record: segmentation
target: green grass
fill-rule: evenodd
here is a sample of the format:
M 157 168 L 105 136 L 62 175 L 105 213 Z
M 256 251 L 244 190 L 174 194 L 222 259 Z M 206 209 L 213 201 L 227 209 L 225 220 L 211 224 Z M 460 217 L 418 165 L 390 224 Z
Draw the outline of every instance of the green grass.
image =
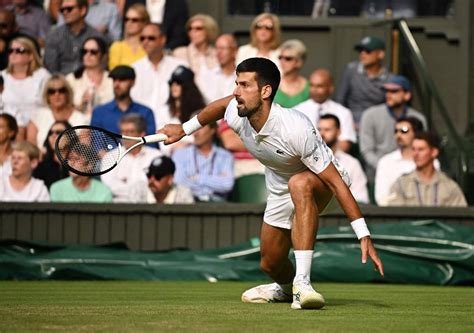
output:
M 474 289 L 467 287 L 449 287 L 370 284 L 339 284 L 319 283 L 316 288 L 326 297 L 327 305 L 323 310 L 294 311 L 290 309 L 289 304 L 245 304 L 240 302 L 240 294 L 254 283 L 228 282 L 209 283 L 203 282 L 34 282 L 0 281 L 0 332 L 225 332 L 237 332 L 241 333 L 258 332 L 447 332 L 474 332 Z

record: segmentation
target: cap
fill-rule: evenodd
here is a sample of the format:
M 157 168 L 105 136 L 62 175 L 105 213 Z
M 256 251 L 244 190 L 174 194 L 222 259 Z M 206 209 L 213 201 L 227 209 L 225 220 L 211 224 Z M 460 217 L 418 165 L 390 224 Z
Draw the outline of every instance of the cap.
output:
M 168 80 L 169 84 L 170 84 L 174 82 L 178 82 L 178 83 L 182 84 L 186 82 L 193 81 L 194 79 L 194 72 L 185 66 L 179 65 L 173 72 L 169 81 Z
M 354 46 L 354 49 L 357 51 L 366 50 L 370 51 L 377 50 L 384 50 L 385 48 L 385 42 L 382 40 L 376 37 L 372 36 L 365 36 L 359 43 Z
M 411 88 L 411 84 L 407 78 L 401 75 L 392 75 L 383 86 L 384 89 L 397 89 L 402 88 L 406 91 L 411 91 L 412 87 Z
M 129 66 L 123 65 L 121 65 L 116 67 L 109 73 L 109 77 L 113 79 L 122 80 L 134 80 L 136 76 L 133 68 Z
M 165 176 L 169 175 L 173 175 L 175 171 L 175 165 L 172 159 L 166 156 L 160 156 L 153 159 L 147 171 L 147 177 L 149 177 L 153 176 L 158 180 Z

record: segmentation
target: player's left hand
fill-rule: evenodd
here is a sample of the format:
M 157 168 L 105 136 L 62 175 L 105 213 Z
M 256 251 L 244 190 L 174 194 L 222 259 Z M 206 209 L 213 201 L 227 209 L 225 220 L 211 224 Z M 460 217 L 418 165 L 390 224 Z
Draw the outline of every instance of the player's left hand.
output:
M 364 265 L 367 261 L 367 256 L 371 256 L 370 257 L 374 264 L 374 270 L 379 272 L 382 277 L 384 277 L 384 273 L 383 266 L 382 262 L 377 253 L 377 252 L 374 247 L 371 238 L 367 236 L 360 239 L 361 248 L 362 256 L 362 262 Z

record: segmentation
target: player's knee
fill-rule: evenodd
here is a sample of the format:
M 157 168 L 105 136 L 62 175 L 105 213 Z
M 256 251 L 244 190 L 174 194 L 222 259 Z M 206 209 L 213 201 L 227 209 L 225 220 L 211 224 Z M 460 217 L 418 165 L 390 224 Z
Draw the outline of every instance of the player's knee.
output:
M 313 186 L 314 186 L 312 179 L 305 174 L 296 174 L 289 179 L 288 186 L 291 194 L 294 195 L 300 195 L 311 194 L 313 190 Z

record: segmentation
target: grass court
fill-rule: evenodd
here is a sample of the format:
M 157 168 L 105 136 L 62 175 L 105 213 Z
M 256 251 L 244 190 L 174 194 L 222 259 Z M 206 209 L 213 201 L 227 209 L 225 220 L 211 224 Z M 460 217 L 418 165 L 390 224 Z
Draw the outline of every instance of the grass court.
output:
M 85 282 L 53 281 L 0 281 L 0 332 L 220 332 L 237 332 L 241 333 L 262 332 L 474 332 L 474 287 L 445 287 L 408 285 L 323 283 L 315 284 L 317 290 L 323 294 L 327 305 L 321 310 L 291 310 L 289 304 L 245 304 L 240 302 L 240 295 L 246 289 L 257 284 L 250 282 L 167 282 L 89 281 Z

